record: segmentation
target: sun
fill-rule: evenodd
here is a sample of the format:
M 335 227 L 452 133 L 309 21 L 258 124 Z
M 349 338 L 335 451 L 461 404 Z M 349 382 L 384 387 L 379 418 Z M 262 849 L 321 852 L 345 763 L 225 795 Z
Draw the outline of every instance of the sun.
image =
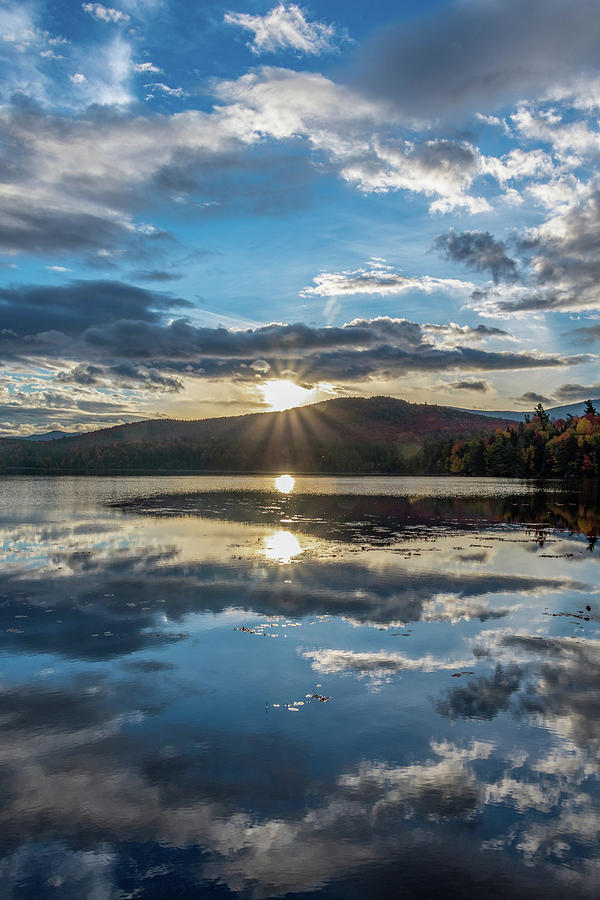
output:
M 274 486 L 278 492 L 287 494 L 293 491 L 295 483 L 295 479 L 288 474 L 284 474 L 274 479 Z
M 312 392 L 288 380 L 280 379 L 267 381 L 260 386 L 265 402 L 275 411 L 280 411 L 299 406 L 307 402 L 312 397 Z

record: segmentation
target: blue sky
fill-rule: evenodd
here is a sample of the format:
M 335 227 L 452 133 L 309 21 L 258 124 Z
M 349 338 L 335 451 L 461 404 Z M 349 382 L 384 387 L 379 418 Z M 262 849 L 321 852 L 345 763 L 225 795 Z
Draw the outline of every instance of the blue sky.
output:
M 600 82 L 597 59 L 600 31 L 596 4 L 587 0 L 473 0 L 457 3 L 316 2 L 309 5 L 131 0 L 119 2 L 0 3 L 0 63 L 3 69 L 0 123 L 0 346 L 2 357 L 0 432 L 20 434 L 52 428 L 85 429 L 160 415 L 188 418 L 248 412 L 335 396 L 382 394 L 472 408 L 529 409 L 539 400 L 550 406 L 600 396 L 597 353 L 600 336 L 600 193 L 598 189 Z M 293 394 L 277 388 L 281 381 L 299 386 Z

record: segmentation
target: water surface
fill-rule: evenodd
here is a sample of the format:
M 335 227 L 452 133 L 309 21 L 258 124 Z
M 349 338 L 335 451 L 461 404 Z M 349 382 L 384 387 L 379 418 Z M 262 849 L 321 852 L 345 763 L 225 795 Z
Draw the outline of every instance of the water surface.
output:
M 6 898 L 321 897 L 592 897 L 597 895 L 599 852 L 600 649 L 597 530 L 600 523 L 598 485 L 536 484 L 497 479 L 385 478 L 300 478 L 283 494 L 270 478 L 31 478 L 6 478 L 0 486 L 0 894 Z

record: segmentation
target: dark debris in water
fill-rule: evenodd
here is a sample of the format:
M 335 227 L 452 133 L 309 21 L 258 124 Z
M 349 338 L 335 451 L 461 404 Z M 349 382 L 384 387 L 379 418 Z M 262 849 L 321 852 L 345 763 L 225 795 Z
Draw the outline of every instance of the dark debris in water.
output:
M 557 558 L 555 559 L 564 558 L 570 558 L 574 557 L 574 553 L 567 553 L 563 554 L 539 554 L 538 557 L 541 558 Z
M 588 621 L 593 621 L 594 617 L 585 614 L 583 610 L 579 610 L 576 612 L 563 611 L 550 613 L 544 611 L 544 615 L 555 617 L 566 617 L 577 620 Z M 587 613 L 591 612 L 591 607 L 589 604 L 585 606 Z

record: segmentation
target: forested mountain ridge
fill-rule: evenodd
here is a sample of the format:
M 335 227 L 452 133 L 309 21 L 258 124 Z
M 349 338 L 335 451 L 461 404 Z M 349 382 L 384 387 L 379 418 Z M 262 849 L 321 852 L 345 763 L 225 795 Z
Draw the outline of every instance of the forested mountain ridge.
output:
M 441 474 L 518 477 L 580 477 L 600 475 L 600 416 L 590 400 L 587 415 L 553 420 L 540 404 L 524 423 L 473 415 L 448 407 L 413 403 L 385 397 L 367 398 L 340 398 L 286 411 L 192 421 L 160 420 L 143 421 L 53 441 L 0 440 L 0 471 L 109 473 L 116 472 L 269 472 L 371 474 Z
M 132 423 L 53 441 L 40 442 L 12 439 L 0 440 L 0 467 L 6 471 L 25 467 L 37 471 L 63 470 L 88 472 L 132 470 L 177 470 L 242 472 L 288 470 L 299 472 L 356 472 L 360 473 L 418 471 L 426 464 L 423 455 L 425 443 L 445 438 L 462 439 L 507 428 L 510 423 L 501 419 L 492 419 L 442 406 L 414 403 L 386 397 L 369 398 L 339 398 L 289 410 L 232 417 L 187 421 L 157 419 Z

